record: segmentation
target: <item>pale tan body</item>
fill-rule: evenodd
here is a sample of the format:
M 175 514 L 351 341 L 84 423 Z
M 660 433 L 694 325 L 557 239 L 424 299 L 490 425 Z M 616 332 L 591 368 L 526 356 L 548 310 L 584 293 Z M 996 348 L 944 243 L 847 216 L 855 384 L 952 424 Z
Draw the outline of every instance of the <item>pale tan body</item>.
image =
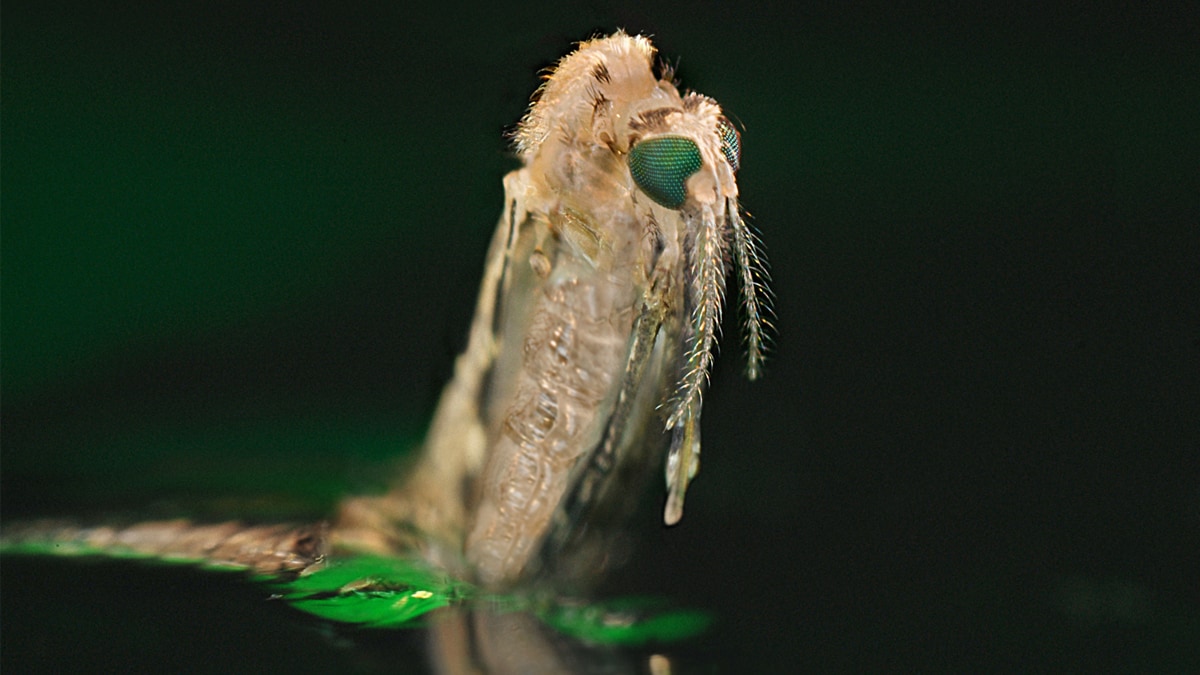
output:
M 562 556 L 569 544 L 579 565 L 596 564 L 597 542 L 571 538 L 583 500 L 633 501 L 636 491 L 634 463 L 653 464 L 675 433 L 668 473 L 668 524 L 678 520 L 687 483 L 698 467 L 700 394 L 706 376 L 722 302 L 728 229 L 737 225 L 736 182 L 715 138 L 722 111 L 714 102 L 694 94 L 683 98 L 672 83 L 652 75 L 653 49 L 646 39 L 619 34 L 589 42 L 559 63 L 516 134 L 524 166 L 505 177 L 506 204 L 490 250 L 469 343 L 438 406 L 421 464 L 402 488 L 386 499 L 349 502 L 339 528 L 347 542 L 379 549 L 396 546 L 389 523 L 403 522 L 435 535 L 431 555 L 443 565 L 464 566 L 487 586 L 503 586 L 527 580 L 540 570 L 539 550 Z M 688 180 L 689 202 L 680 209 L 665 208 L 642 194 L 626 166 L 626 154 L 639 138 L 667 133 L 697 139 L 705 166 Z M 630 478 L 630 484 L 614 486 L 618 475 Z M 566 575 L 578 579 L 587 573 L 576 570 Z
M 595 449 L 614 406 L 629 360 L 635 318 L 659 298 L 649 298 L 651 277 L 673 274 L 680 262 L 682 241 L 671 220 L 656 226 L 645 210 L 630 208 L 634 186 L 615 155 L 590 134 L 589 125 L 572 124 L 546 131 L 552 140 L 526 156 L 527 166 L 505 177 L 506 207 L 494 237 L 469 342 L 435 415 L 423 461 L 394 502 L 424 530 L 450 534 L 452 550 L 459 532 L 466 564 L 483 582 L 498 586 L 518 579 L 543 539 L 581 461 Z M 639 53 L 635 72 L 612 72 L 622 98 L 680 104 L 679 94 L 651 77 L 648 54 Z M 660 366 L 650 401 L 653 408 L 669 391 L 677 370 Z M 576 70 L 595 66 L 591 60 L 562 63 L 555 77 L 578 87 Z M 538 105 L 567 104 L 571 92 L 551 92 L 550 87 Z M 677 361 L 680 344 L 669 345 L 676 354 L 656 358 Z M 444 487 L 465 485 L 465 493 Z M 664 277 L 662 286 L 678 283 Z

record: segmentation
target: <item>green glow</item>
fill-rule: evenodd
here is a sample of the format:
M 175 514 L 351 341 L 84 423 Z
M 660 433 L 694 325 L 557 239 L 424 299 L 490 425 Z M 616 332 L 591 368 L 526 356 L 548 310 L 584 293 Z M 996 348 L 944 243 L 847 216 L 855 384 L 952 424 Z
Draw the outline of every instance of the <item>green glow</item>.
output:
M 581 606 L 560 605 L 541 613 L 543 620 L 561 632 L 585 641 L 601 644 L 638 645 L 654 642 L 675 642 L 696 636 L 704 632 L 712 623 L 714 618 L 710 613 L 692 609 L 671 608 L 667 602 L 648 598 L 624 598 Z
M 283 597 L 299 609 L 325 619 L 375 628 L 406 627 L 425 614 L 472 595 L 474 590 L 468 585 L 437 573 L 413 561 L 369 556 L 361 556 L 342 561 L 283 586 Z
M 417 561 L 373 556 L 358 556 L 335 562 L 329 567 L 291 582 L 277 585 L 282 597 L 298 609 L 325 619 L 372 628 L 416 627 L 419 619 L 433 610 L 454 605 L 468 609 L 479 608 L 489 612 L 530 611 L 559 632 L 591 643 L 613 645 L 637 645 L 652 642 L 673 642 L 699 635 L 712 624 L 712 615 L 702 611 L 673 608 L 664 600 L 637 597 L 582 604 L 552 600 L 547 602 L 525 595 L 500 595 L 488 594 L 468 583 L 454 579 Z

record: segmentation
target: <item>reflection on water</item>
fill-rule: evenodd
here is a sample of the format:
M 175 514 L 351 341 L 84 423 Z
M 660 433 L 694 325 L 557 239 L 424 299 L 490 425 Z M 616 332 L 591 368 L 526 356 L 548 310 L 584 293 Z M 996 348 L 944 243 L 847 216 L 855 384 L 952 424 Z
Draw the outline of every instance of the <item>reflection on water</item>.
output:
M 529 611 L 509 611 L 480 602 L 471 607 L 446 608 L 424 616 L 423 627 L 375 629 L 322 620 L 296 611 L 287 602 L 267 600 L 260 585 L 240 575 L 197 571 L 193 568 L 97 559 L 61 559 L 5 555 L 3 562 L 4 639 L 0 657 L 1 672 L 186 671 L 190 672 L 523 673 L 669 673 L 671 661 L 655 652 L 662 647 L 599 646 L 558 632 Z
M 484 672 L 500 675 L 542 673 L 631 673 L 644 671 L 633 656 L 613 649 L 591 646 L 562 635 L 550 629 L 535 615 L 524 612 L 497 612 L 484 609 L 465 610 L 456 608 L 439 609 L 431 623 L 428 636 L 431 664 L 436 672 L 449 675 Z

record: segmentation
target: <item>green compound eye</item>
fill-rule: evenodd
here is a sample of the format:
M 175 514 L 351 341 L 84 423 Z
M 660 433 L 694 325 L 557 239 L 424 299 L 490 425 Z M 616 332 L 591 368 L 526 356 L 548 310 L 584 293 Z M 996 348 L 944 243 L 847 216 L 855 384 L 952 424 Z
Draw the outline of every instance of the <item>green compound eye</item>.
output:
M 736 174 L 740 167 L 740 135 L 734 127 L 728 121 L 723 120 L 718 123 L 718 132 L 720 133 L 722 141 L 722 150 L 725 157 Z
M 687 199 L 686 180 L 702 167 L 701 155 L 695 143 L 687 138 L 675 136 L 663 136 L 636 143 L 628 154 L 628 165 L 634 181 L 645 194 L 662 206 L 673 209 L 679 209 Z

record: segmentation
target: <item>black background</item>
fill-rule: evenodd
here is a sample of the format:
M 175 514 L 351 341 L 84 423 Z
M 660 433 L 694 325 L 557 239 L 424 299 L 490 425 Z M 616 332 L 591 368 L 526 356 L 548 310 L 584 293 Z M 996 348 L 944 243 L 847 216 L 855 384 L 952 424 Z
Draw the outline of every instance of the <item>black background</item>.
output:
M 629 566 L 608 584 L 609 594 L 654 593 L 716 612 L 720 622 L 703 642 L 671 648 L 683 665 L 734 672 L 811 670 L 1180 671 L 1200 667 L 1200 135 L 1200 26 L 1194 6 L 1161 3 L 1153 10 L 1052 2 L 1028 8 L 892 7 L 891 3 L 755 4 L 556 3 L 542 7 L 413 7 L 381 2 L 318 9 L 285 3 L 72 6 L 52 2 L 3 8 L 3 512 L 11 516 L 185 507 L 265 492 L 280 511 L 319 514 L 342 489 L 376 484 L 387 459 L 417 440 L 467 326 L 485 247 L 502 202 L 501 176 L 515 165 L 501 137 L 519 118 L 542 69 L 589 35 L 619 27 L 651 35 L 684 84 L 716 98 L 744 127 L 741 196 L 765 242 L 777 296 L 778 340 L 764 382 L 742 381 L 733 318 L 705 406 L 705 461 L 681 527 L 659 529 L 657 489 L 634 525 L 640 543 Z M 108 562 L 7 558 L 3 561 L 3 669 L 421 670 L 419 634 L 327 631 L 234 577 Z

